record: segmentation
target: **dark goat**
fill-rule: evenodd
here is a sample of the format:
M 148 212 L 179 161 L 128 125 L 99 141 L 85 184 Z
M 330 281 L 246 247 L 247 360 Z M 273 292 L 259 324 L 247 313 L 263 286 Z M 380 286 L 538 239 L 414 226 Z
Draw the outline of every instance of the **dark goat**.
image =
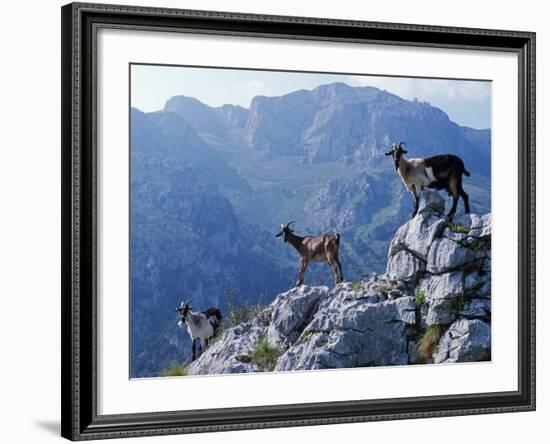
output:
M 415 158 L 408 160 L 403 156 L 408 152 L 402 146 L 405 142 L 401 142 L 397 145 L 394 143 L 391 150 L 384 155 L 393 157 L 395 169 L 397 170 L 407 189 L 413 194 L 414 200 L 414 212 L 412 218 L 417 214 L 419 205 L 419 193 L 425 188 L 433 188 L 439 190 L 445 189 L 453 198 L 453 202 L 452 207 L 448 215 L 449 220 L 453 217 L 456 212 L 459 195 L 464 203 L 465 213 L 470 213 L 469 201 L 469 197 L 462 187 L 462 175 L 470 177 L 470 173 L 465 168 L 463 160 L 459 157 L 451 154 L 439 155 L 427 158 Z
M 296 286 L 302 285 L 304 280 L 304 275 L 309 261 L 328 262 L 334 274 L 335 283 L 337 284 L 343 281 L 342 267 L 338 257 L 338 253 L 340 244 L 340 234 L 331 234 L 329 233 L 317 236 L 307 236 L 303 237 L 295 235 L 293 230 L 289 226 L 295 222 L 291 222 L 285 225 L 281 225 L 281 230 L 275 237 L 283 236 L 284 243 L 290 243 L 298 252 L 300 256 L 300 271 Z
M 209 339 L 215 336 L 221 322 L 222 318 L 220 309 L 216 307 L 210 308 L 201 312 L 192 312 L 192 308 L 189 301 L 185 302 L 181 301 L 181 305 L 174 310 L 180 313 L 181 318 L 177 325 L 182 329 L 187 324 L 187 330 L 192 342 L 192 360 L 196 360 L 195 347 L 195 341 L 199 338 L 199 353 L 201 354 L 206 349 Z

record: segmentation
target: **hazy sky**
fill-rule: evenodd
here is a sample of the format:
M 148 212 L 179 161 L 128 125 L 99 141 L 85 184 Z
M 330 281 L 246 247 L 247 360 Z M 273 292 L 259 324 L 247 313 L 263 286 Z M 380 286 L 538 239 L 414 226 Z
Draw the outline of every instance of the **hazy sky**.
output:
M 373 86 L 387 90 L 405 99 L 411 100 L 415 98 L 421 101 L 427 101 L 445 111 L 453 121 L 459 124 L 479 129 L 491 127 L 491 82 L 485 81 L 453 80 L 387 77 L 361 75 L 327 74 L 208 68 L 176 67 L 165 66 L 131 65 L 131 105 L 145 112 L 157 111 L 163 108 L 166 101 L 172 96 L 181 95 L 193 97 L 210 106 L 220 106 L 224 104 L 240 105 L 248 108 L 252 98 L 259 95 L 270 96 L 278 96 L 300 89 L 312 89 L 322 84 L 337 82 L 343 82 L 351 86 Z

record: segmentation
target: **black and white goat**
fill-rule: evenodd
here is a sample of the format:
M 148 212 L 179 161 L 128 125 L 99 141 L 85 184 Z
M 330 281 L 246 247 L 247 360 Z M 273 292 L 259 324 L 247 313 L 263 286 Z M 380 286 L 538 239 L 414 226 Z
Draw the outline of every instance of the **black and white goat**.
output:
M 285 225 L 281 225 L 281 230 L 275 237 L 283 236 L 284 243 L 290 243 L 298 252 L 300 256 L 300 271 L 296 286 L 302 285 L 304 280 L 304 275 L 309 261 L 326 262 L 330 265 L 334 275 L 335 283 L 337 284 L 343 281 L 342 267 L 338 255 L 340 243 L 340 234 L 334 234 L 328 233 L 317 236 L 304 236 L 306 237 L 297 236 L 289 226 L 295 222 L 290 222 Z
M 174 310 L 179 312 L 181 317 L 178 326 L 183 329 L 186 324 L 188 333 L 192 341 L 192 360 L 196 360 L 195 347 L 195 340 L 199 339 L 199 352 L 201 355 L 208 345 L 208 340 L 215 335 L 221 323 L 222 318 L 220 309 L 216 307 L 200 312 L 192 312 L 192 308 L 189 301 L 185 302 L 182 301 L 180 306 Z
M 394 143 L 391 150 L 384 155 L 393 157 L 395 168 L 402 179 L 405 186 L 412 194 L 414 198 L 414 210 L 412 217 L 417 214 L 419 205 L 419 193 L 425 188 L 434 188 L 438 190 L 445 189 L 453 198 L 452 207 L 448 215 L 449 219 L 453 217 L 456 212 L 459 195 L 464 203 L 465 213 L 470 213 L 469 201 L 469 197 L 462 187 L 462 175 L 470 177 L 470 173 L 465 168 L 463 160 L 459 157 L 451 154 L 439 155 L 427 158 L 414 158 L 407 160 L 404 156 L 407 152 L 402 146 L 405 142 L 401 142 L 397 145 Z

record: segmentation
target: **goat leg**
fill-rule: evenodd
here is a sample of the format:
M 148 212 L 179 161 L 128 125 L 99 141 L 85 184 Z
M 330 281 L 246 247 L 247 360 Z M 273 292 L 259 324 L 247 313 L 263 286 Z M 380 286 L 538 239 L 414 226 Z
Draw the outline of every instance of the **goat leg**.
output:
M 335 256 L 335 260 L 337 264 L 339 273 L 340 281 L 341 282 L 345 281 L 344 280 L 342 269 L 342 266 L 339 260 L 338 256 Z
M 419 209 L 419 199 L 418 194 L 417 194 L 415 185 L 412 185 L 411 190 L 414 200 L 414 210 L 412 214 L 413 219 L 417 214 Z
M 200 355 L 201 357 L 203 353 L 206 349 L 206 339 L 201 337 L 200 339 L 199 337 L 200 351 Z
M 454 216 L 456 212 L 458 201 L 458 197 L 457 195 L 453 195 L 453 200 L 452 207 L 450 211 L 447 216 L 447 217 L 451 221 Z
M 468 194 L 465 192 L 463 188 L 461 183 L 459 181 L 458 191 L 463 201 L 465 210 L 465 214 L 466 214 L 470 213 L 469 198 Z
M 195 338 L 192 338 L 192 362 L 196 360 L 195 347 Z
M 307 267 L 308 263 L 307 259 L 302 258 L 301 261 L 301 265 L 298 279 L 295 286 L 300 286 L 303 284 L 305 271 Z
M 337 264 L 335 258 L 332 254 L 328 253 L 327 256 L 327 261 L 333 273 L 335 282 L 335 285 L 338 285 L 340 282 L 340 277 Z
M 335 262 L 330 266 L 332 267 L 336 285 L 337 285 L 342 282 L 341 281 L 339 272 L 337 264 Z

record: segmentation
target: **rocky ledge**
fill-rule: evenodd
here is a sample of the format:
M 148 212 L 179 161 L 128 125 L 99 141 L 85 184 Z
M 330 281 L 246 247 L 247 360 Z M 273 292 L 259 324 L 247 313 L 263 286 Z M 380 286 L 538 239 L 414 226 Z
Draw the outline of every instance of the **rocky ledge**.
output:
M 445 202 L 437 191 L 424 190 L 418 215 L 399 228 L 389 248 L 386 274 L 369 276 L 358 282 L 345 282 L 333 288 L 300 286 L 278 295 L 273 302 L 249 321 L 228 329 L 205 352 L 200 358 L 188 366 L 188 374 L 210 374 L 381 366 L 491 360 L 491 214 L 481 216 L 473 214 L 457 216 L 450 224 L 443 215 Z M 257 358 L 259 343 L 263 346 L 270 359 Z

